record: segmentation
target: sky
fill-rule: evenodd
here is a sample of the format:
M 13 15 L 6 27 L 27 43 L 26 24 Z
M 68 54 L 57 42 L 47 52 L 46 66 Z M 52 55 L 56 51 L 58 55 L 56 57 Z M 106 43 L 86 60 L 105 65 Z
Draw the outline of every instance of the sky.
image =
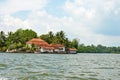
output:
M 65 35 L 71 39 L 72 39 L 76 38 L 80 40 L 80 43 L 84 43 L 85 45 L 89 45 L 93 44 L 96 45 L 101 44 L 107 46 L 120 46 L 120 0 L 0 0 L 0 31 L 5 31 L 6 33 L 10 31 L 14 31 L 13 32 L 20 28 L 27 29 L 31 29 L 37 32 L 39 34 L 38 35 L 46 33 L 50 31 L 56 32 L 62 30 L 67 34 Z

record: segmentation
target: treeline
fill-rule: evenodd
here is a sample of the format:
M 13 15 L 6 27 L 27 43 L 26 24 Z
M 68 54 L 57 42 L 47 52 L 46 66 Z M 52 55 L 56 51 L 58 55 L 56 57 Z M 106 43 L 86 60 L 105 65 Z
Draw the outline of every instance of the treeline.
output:
M 0 31 L 0 51 L 6 52 L 4 51 L 8 50 L 19 49 L 25 51 L 30 49 L 26 46 L 26 42 L 33 38 L 40 38 L 44 40 L 50 44 L 61 44 L 65 45 L 67 51 L 69 47 L 70 48 L 75 48 L 77 49 L 79 53 L 120 53 L 120 47 L 108 47 L 100 45 L 96 46 L 92 45 L 88 46 L 86 46 L 83 44 L 79 44 L 79 40 L 77 39 L 69 40 L 64 31 L 61 31 L 54 33 L 51 31 L 46 34 L 43 34 L 38 36 L 36 32 L 30 29 L 24 29 L 26 30 L 20 29 L 19 29 L 15 32 L 8 32 L 6 35 L 4 31 Z M 34 47 L 30 50 L 34 51 Z
M 108 47 L 100 45 L 94 46 L 96 45 L 92 45 L 86 46 L 84 44 L 80 44 L 78 47 L 78 52 L 81 53 L 120 53 L 120 47 Z

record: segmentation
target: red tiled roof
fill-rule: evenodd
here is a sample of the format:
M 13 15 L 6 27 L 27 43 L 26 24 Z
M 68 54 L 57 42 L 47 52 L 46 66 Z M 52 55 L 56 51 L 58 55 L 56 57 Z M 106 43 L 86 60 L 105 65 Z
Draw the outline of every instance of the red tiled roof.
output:
M 50 44 L 50 45 L 46 42 L 43 40 L 39 38 L 34 38 L 30 40 L 26 43 L 29 44 L 33 44 L 37 46 L 39 46 L 45 49 L 51 50 L 55 49 L 59 49 L 60 47 L 64 47 L 64 45 L 60 44 Z
M 77 49 L 75 48 L 69 48 L 70 51 L 77 51 Z
M 49 50 L 54 50 L 54 47 L 46 46 L 42 46 L 42 48 Z
M 26 43 L 29 44 L 33 44 L 37 46 L 45 46 L 50 45 L 48 43 L 43 40 L 39 38 L 34 38 L 30 40 Z
M 60 44 L 50 44 L 50 46 L 57 47 L 64 47 L 64 45 Z
M 64 45 L 60 44 L 50 44 L 50 46 L 55 48 L 59 49 L 59 47 L 64 47 Z
M 28 41 L 29 42 L 36 42 L 45 41 L 39 38 L 34 38 Z

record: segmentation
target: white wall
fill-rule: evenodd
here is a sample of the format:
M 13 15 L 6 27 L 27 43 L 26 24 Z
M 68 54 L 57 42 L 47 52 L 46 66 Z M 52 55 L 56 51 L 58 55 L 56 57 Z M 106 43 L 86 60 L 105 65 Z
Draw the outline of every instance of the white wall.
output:
M 73 54 L 77 52 L 75 51 L 70 51 L 70 53 L 74 53 Z
M 41 47 L 40 52 L 53 52 L 53 50 L 49 50 L 42 48 Z
M 65 51 L 65 47 L 60 47 L 60 50 L 58 51 Z

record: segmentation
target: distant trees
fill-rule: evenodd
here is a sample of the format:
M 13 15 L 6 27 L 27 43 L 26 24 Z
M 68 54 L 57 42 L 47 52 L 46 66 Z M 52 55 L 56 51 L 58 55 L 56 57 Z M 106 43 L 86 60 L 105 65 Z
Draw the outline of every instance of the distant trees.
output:
M 108 47 L 100 45 L 95 46 L 93 45 L 86 46 L 83 44 L 79 44 L 78 48 L 78 52 L 81 53 L 120 53 L 120 47 Z
M 73 47 L 77 49 L 78 49 L 79 44 L 79 40 L 77 39 L 73 39 L 71 44 L 72 46 L 70 47 Z

